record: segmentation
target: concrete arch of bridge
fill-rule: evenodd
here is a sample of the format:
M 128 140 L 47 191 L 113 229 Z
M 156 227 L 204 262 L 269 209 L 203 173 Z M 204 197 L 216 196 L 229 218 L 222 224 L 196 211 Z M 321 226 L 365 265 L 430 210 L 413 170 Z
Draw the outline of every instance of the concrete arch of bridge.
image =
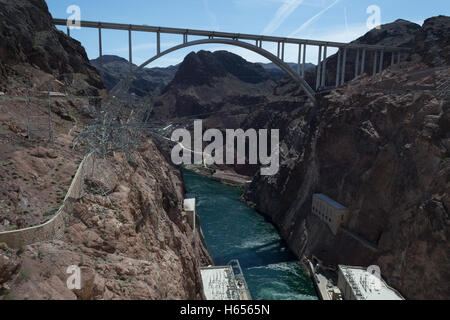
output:
M 192 46 L 200 45 L 205 44 L 224 44 L 236 46 L 244 48 L 254 52 L 264 57 L 269 60 L 275 64 L 289 75 L 305 92 L 312 101 L 316 102 L 315 96 L 315 92 L 304 79 L 300 77 L 284 62 L 276 56 L 266 50 L 256 46 L 243 41 L 217 38 L 207 39 L 193 41 L 181 44 L 161 52 L 153 57 L 149 59 L 139 66 L 133 73 L 135 73 L 143 69 L 143 68 L 159 58 L 177 50 Z

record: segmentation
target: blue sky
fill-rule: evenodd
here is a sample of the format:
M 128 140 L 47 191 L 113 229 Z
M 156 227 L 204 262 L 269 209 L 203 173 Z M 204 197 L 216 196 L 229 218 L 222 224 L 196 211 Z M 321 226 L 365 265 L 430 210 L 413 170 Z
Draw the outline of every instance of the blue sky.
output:
M 308 0 L 126 0 L 46 0 L 52 15 L 56 18 L 68 18 L 67 8 L 72 5 L 80 6 L 82 20 L 115 22 L 121 23 L 209 30 L 270 35 L 345 42 L 353 40 L 368 31 L 366 22 L 370 16 L 367 12 L 367 8 L 372 5 L 379 6 L 381 15 L 381 23 L 388 23 L 400 18 L 422 24 L 426 18 L 441 14 L 450 15 L 450 1 L 446 0 Z M 151 66 L 166 66 L 179 63 L 190 51 L 207 50 L 226 50 L 236 53 L 253 62 L 267 62 L 265 59 L 248 50 L 230 46 L 214 45 L 204 45 L 174 52 L 156 61 Z M 128 33 L 124 31 L 103 30 L 103 53 L 117 55 L 128 58 Z M 154 55 L 156 50 L 154 34 L 135 32 L 133 36 L 133 62 L 139 64 Z M 71 35 L 82 43 L 91 59 L 98 57 L 98 30 L 84 28 L 80 30 L 72 30 Z M 182 36 L 162 35 L 162 50 L 181 42 Z M 297 46 L 286 45 L 286 61 L 297 62 Z M 317 60 L 317 50 L 310 49 L 307 56 L 309 63 Z M 264 48 L 276 52 L 275 45 L 266 44 Z

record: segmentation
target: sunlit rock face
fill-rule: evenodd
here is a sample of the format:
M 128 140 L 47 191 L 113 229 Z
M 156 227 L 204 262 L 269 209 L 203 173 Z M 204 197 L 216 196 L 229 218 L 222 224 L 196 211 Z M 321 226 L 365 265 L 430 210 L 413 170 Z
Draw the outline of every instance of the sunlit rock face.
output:
M 383 277 L 406 297 L 412 299 L 449 298 L 450 266 L 448 244 L 450 225 L 448 210 L 450 203 L 449 191 L 450 153 L 448 83 L 449 68 L 445 49 L 448 43 L 448 31 L 442 34 L 439 30 L 448 30 L 448 17 L 430 18 L 415 34 L 413 42 L 407 41 L 413 49 L 411 58 L 384 71 L 382 77 L 372 78 L 363 76 L 332 92 L 320 100 L 317 107 L 293 106 L 291 111 L 281 110 L 267 119 L 267 123 L 280 125 L 283 129 L 281 147 L 282 161 L 279 173 L 271 177 L 256 176 L 244 196 L 260 211 L 272 219 L 297 255 L 314 255 L 326 263 L 369 266 L 375 264 L 380 266 Z M 351 216 L 346 228 L 379 249 L 373 250 L 343 231 L 334 236 L 326 225 L 310 212 L 313 193 L 323 193 L 350 208 Z M 260 122 L 264 115 L 256 113 L 251 116 Z M 420 51 L 426 47 L 434 48 L 430 54 Z

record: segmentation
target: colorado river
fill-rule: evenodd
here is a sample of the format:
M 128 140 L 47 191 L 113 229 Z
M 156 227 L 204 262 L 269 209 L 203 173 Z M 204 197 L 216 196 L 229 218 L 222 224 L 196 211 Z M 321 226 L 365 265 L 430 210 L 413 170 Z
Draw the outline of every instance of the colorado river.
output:
M 201 221 L 201 225 L 208 249 L 216 265 L 226 265 L 231 259 L 238 259 L 243 270 L 253 300 L 302 300 L 317 299 L 314 287 L 309 277 L 303 270 L 299 262 L 280 237 L 276 229 L 254 210 L 238 199 L 241 194 L 241 189 L 227 186 L 189 171 L 183 169 L 184 179 L 188 192 L 194 194 L 196 198 L 196 209 Z

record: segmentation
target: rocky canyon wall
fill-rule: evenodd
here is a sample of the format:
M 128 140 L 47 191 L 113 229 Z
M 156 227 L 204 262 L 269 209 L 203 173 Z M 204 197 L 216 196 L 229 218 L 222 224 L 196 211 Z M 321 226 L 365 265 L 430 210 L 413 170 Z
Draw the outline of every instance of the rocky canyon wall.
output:
M 414 52 L 408 60 L 384 71 L 382 77 L 370 78 L 364 75 L 322 98 L 317 107 L 300 105 L 292 110 L 275 111 L 266 122 L 270 126 L 283 128 L 281 147 L 282 164 L 278 175 L 270 177 L 256 176 L 246 192 L 246 199 L 262 213 L 270 217 L 298 256 L 314 255 L 328 264 L 368 265 L 377 263 L 381 268 L 382 276 L 408 299 L 450 298 L 449 220 L 449 175 L 450 171 L 449 152 L 450 144 L 448 86 L 449 77 L 448 46 L 450 18 L 441 16 L 427 20 L 422 28 L 415 34 Z M 351 209 L 351 219 L 345 227 L 349 232 L 341 231 L 334 237 L 327 225 L 310 212 L 313 193 L 324 193 Z M 255 114 L 254 121 L 262 118 Z

